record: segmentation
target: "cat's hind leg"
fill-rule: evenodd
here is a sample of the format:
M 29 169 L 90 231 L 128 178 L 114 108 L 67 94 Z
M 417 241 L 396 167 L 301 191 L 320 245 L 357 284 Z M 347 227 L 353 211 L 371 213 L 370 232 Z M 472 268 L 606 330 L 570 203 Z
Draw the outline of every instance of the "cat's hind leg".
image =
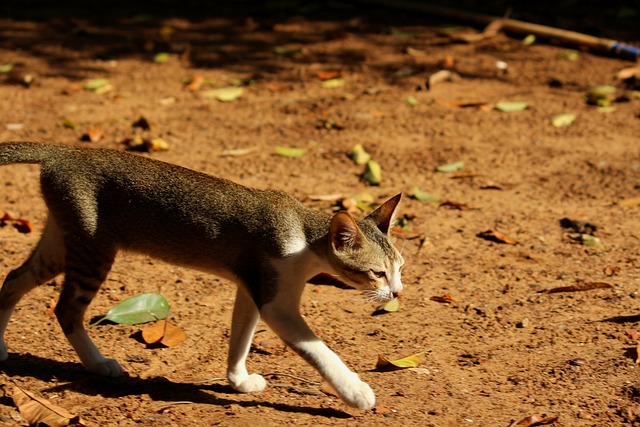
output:
M 242 286 L 238 286 L 232 318 L 232 322 L 229 353 L 228 358 L 227 378 L 232 388 L 241 392 L 256 392 L 264 390 L 266 383 L 265 379 L 259 374 L 249 374 L 246 368 L 246 361 L 250 348 L 254 332 L 259 319 L 259 312 L 253 300 Z
M 90 239 L 86 241 L 75 236 L 65 240 L 67 253 L 65 271 L 65 279 L 59 300 L 54 311 L 65 335 L 76 352 L 85 368 L 92 372 L 105 376 L 116 377 L 122 374 L 122 369 L 116 360 L 104 358 L 87 333 L 83 323 L 85 311 L 106 278 L 115 258 L 116 249 L 101 242 L 95 242 Z
M 32 289 L 53 279 L 63 271 L 65 255 L 64 246 L 59 228 L 53 219 L 49 218 L 38 243 L 28 259 L 18 268 L 10 272 L 7 276 L 0 291 L 0 361 L 6 360 L 8 356 L 7 347 L 3 338 L 10 319 L 16 305 L 23 296 Z

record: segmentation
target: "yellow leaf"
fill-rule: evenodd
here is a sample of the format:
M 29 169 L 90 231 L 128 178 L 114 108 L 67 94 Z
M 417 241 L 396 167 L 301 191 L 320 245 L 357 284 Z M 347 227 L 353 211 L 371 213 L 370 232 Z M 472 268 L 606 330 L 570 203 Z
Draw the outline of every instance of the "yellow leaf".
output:
M 399 359 L 394 360 L 390 360 L 386 357 L 382 355 L 378 355 L 378 360 L 376 364 L 376 369 L 381 370 L 396 370 L 400 369 L 413 368 L 417 367 L 424 362 L 425 357 L 426 353 L 422 352 Z
M 631 207 L 640 205 L 640 197 L 631 197 L 633 198 L 629 198 L 618 201 L 618 205 L 626 207 Z

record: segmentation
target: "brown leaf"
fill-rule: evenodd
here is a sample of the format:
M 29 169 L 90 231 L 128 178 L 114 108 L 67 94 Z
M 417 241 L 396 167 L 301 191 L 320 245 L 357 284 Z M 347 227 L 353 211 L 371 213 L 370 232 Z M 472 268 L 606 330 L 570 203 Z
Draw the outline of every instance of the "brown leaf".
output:
M 542 293 L 552 293 L 571 292 L 586 291 L 596 289 L 609 289 L 615 287 L 609 283 L 601 282 L 587 282 L 585 283 L 580 283 L 572 285 L 566 286 L 557 287 L 546 290 L 539 291 Z
M 392 413 L 395 411 L 384 406 L 375 406 L 372 411 L 376 414 L 387 414 Z
M 514 245 L 518 243 L 516 239 L 510 236 L 496 230 L 487 230 L 477 234 L 477 237 L 483 238 L 483 239 L 499 243 L 503 243 L 507 244 Z
M 426 83 L 426 89 L 429 90 L 435 85 L 441 82 L 451 82 L 460 80 L 463 78 L 459 74 L 453 71 L 444 69 L 436 72 L 429 77 Z
M 438 104 L 446 106 L 458 107 L 462 108 L 473 107 L 481 107 L 487 105 L 488 103 L 487 101 L 471 100 L 449 100 L 447 101 L 436 98 L 435 101 Z
M 462 210 L 460 211 L 466 210 L 470 210 L 479 209 L 477 208 L 471 207 L 467 204 L 453 201 L 445 201 L 441 203 L 440 203 L 438 207 L 445 207 L 451 209 Z
M 38 397 L 14 384 L 12 396 L 13 401 L 26 421 L 31 425 L 42 425 L 52 427 L 58 427 L 73 425 L 83 425 L 79 416 L 73 415 L 63 408 L 51 404 L 48 400 Z
M 617 275 L 621 271 L 620 267 L 614 266 L 606 266 L 603 271 L 604 274 L 608 276 L 613 276 Z
M 497 183 L 493 181 L 489 180 L 488 180 L 480 186 L 480 189 L 487 190 L 508 190 L 513 188 L 516 186 L 515 184 Z
M 410 231 L 406 230 L 401 227 L 397 226 L 393 226 L 391 230 L 392 235 L 401 239 L 410 240 L 421 238 L 424 238 L 424 234 L 422 233 Z
M 192 77 L 190 81 L 184 88 L 190 91 L 195 92 L 199 90 L 204 82 L 204 77 L 201 75 L 197 74 Z
M 321 80 L 324 81 L 338 78 L 342 77 L 342 71 L 338 70 L 321 70 L 316 72 L 316 76 Z
M 430 300 L 442 303 L 454 303 L 456 302 L 454 298 L 449 294 L 445 294 L 441 296 L 431 296 Z
M 187 338 L 182 328 L 179 327 L 164 319 L 149 325 L 142 330 L 142 337 L 145 343 L 150 344 L 161 344 L 167 347 L 173 347 L 183 342 Z
M 534 415 L 527 416 L 511 424 L 510 427 L 530 427 L 543 425 L 547 425 L 553 423 L 558 420 L 559 416 L 555 415 L 551 415 L 545 417 L 539 414 L 532 414 Z
M 0 225 L 3 226 L 10 222 L 20 233 L 29 233 L 33 231 L 33 226 L 30 221 L 20 218 L 13 218 L 9 213 L 5 213 L 0 219 Z

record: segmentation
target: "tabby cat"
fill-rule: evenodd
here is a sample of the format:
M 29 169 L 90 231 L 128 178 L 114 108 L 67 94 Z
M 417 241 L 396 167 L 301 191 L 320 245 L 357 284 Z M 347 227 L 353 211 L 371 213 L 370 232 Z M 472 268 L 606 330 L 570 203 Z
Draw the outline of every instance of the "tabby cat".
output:
M 237 294 L 233 311 L 227 374 L 230 385 L 239 392 L 256 392 L 264 389 L 267 383 L 261 375 L 248 373 L 245 364 L 256 325 L 260 316 L 285 343 L 319 371 L 349 406 L 370 410 L 376 402 L 372 389 L 344 364 L 310 329 L 300 314 L 300 300 L 306 281 L 320 273 L 327 273 L 375 300 L 386 301 L 400 294 L 403 259 L 390 240 L 389 233 L 401 195 L 391 198 L 363 220 L 354 220 L 348 213 L 340 212 L 330 216 L 314 210 L 283 192 L 248 188 L 233 182 L 141 156 L 109 149 L 92 149 L 43 143 L 0 143 L 0 165 L 14 163 L 36 163 L 41 165 L 41 190 L 48 209 L 48 218 L 39 242 L 23 265 L 9 273 L 0 291 L 0 361 L 9 357 L 3 335 L 15 306 L 25 293 L 63 273 L 65 278 L 55 313 L 65 335 L 87 369 L 98 374 L 115 377 L 123 372 L 117 361 L 105 358 L 89 337 L 83 325 L 85 311 L 104 281 L 119 250 L 135 251 L 175 264 L 210 272 L 237 283 Z

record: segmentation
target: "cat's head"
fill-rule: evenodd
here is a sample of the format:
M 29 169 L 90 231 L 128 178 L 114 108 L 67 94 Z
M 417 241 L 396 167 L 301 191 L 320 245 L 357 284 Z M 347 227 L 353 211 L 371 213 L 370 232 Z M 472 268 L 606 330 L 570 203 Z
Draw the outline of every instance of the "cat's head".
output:
M 331 221 L 329 234 L 330 254 L 330 261 L 338 279 L 346 284 L 362 291 L 367 297 L 377 301 L 386 301 L 398 296 L 402 292 L 401 271 L 404 261 L 401 255 L 394 245 L 389 231 L 393 225 L 397 208 L 401 198 L 401 193 L 384 203 L 364 219 L 356 221 L 347 212 L 340 212 L 334 215 Z

